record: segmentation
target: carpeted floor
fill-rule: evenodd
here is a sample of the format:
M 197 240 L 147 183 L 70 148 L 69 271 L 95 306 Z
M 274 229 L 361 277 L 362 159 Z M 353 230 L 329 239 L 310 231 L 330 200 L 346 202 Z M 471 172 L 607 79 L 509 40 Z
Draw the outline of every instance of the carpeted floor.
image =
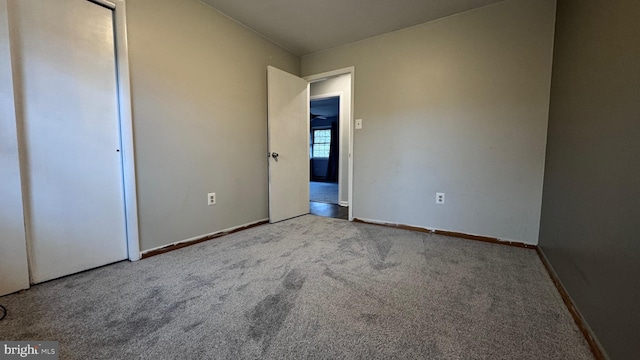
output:
M 336 183 L 314 182 L 310 182 L 310 201 L 328 203 L 334 204 L 338 204 L 338 184 Z
M 8 308 L 8 317 L 0 323 L 0 340 L 58 340 L 61 345 L 61 359 L 392 359 L 592 359 L 589 349 L 534 251 L 530 250 L 307 215 L 280 223 L 265 225 L 133 263 L 123 262 L 35 286 L 29 290 L 0 298 L 0 303 Z

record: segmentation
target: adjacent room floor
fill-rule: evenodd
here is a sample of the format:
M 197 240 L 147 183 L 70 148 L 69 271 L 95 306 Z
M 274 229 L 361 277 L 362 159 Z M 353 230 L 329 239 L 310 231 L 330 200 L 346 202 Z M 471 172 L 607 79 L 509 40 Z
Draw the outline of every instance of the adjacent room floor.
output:
M 446 237 L 430 234 L 307 215 L 279 223 L 264 225 L 136 262 L 123 262 L 37 285 L 28 290 L 0 298 L 0 303 L 8 308 L 8 316 L 0 322 L 0 340 L 58 340 L 61 345 L 61 359 L 122 359 L 135 358 L 158 359 L 337 359 L 593 359 L 589 349 L 534 250 Z
M 340 206 L 335 204 L 331 204 L 318 202 L 310 202 L 310 213 L 317 216 L 328 217 L 339 219 L 348 220 L 349 208 Z
M 310 201 L 315 202 L 320 202 L 324 203 L 337 204 L 339 203 L 338 194 L 338 183 L 319 182 L 315 182 L 311 181 L 310 184 Z
M 338 183 L 315 182 L 311 181 L 310 184 L 310 213 L 319 216 L 348 220 L 349 208 L 338 205 Z

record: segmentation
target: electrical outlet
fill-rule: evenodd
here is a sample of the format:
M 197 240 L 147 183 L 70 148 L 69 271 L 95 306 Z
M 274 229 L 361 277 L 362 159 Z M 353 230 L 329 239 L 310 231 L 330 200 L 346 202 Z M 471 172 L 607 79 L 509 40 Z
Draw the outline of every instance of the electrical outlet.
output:
M 444 204 L 445 202 L 445 193 L 436 193 L 436 204 Z
M 214 193 L 208 193 L 208 197 L 207 195 L 208 200 L 208 204 L 209 206 L 217 204 L 216 203 L 216 194 Z

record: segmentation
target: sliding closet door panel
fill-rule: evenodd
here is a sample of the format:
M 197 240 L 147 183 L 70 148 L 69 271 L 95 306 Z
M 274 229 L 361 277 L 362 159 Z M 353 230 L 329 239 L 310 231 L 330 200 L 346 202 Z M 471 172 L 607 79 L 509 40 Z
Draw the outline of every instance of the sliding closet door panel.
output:
M 6 0 L 0 0 L 0 60 L 0 103 L 0 296 L 24 289 L 29 287 L 28 265 L 26 247 L 19 161 L 12 72 L 11 62 L 3 60 L 11 58 L 9 42 L 9 31 Z
M 26 179 L 28 184 L 26 199 L 31 278 L 36 283 L 125 259 L 127 255 L 118 108 L 113 18 L 112 10 L 85 0 L 20 0 L 12 2 L 17 30 L 15 40 L 20 67 L 21 104 L 23 111 Z

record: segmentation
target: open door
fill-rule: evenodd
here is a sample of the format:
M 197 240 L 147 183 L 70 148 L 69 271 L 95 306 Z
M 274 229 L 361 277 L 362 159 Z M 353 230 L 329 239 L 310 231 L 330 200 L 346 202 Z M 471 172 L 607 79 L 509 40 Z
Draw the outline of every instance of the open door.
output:
M 272 223 L 309 213 L 309 86 L 308 81 L 273 67 L 269 66 L 267 70 L 268 90 L 268 127 L 269 181 L 269 218 Z

